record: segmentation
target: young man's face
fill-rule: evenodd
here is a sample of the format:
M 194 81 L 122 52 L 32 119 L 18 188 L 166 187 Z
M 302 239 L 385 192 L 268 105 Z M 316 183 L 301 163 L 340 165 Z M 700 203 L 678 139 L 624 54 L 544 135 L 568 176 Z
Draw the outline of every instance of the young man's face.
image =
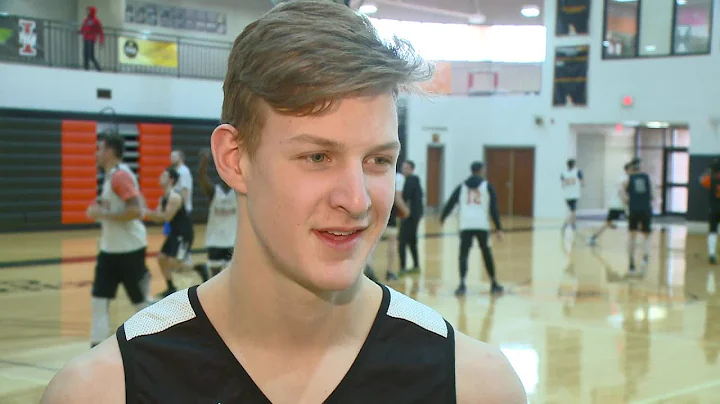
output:
M 110 156 L 113 152 L 106 147 L 105 141 L 100 141 L 97 145 L 96 158 L 96 162 L 98 167 L 104 167 L 108 160 Z
M 260 144 L 246 176 L 248 218 L 261 245 L 271 257 L 271 261 L 287 276 L 309 288 L 326 291 L 346 289 L 354 284 L 363 269 L 369 253 L 386 227 L 394 197 L 395 167 L 399 149 L 396 109 L 393 97 L 389 94 L 370 98 L 353 98 L 342 101 L 336 109 L 322 116 L 298 117 L 280 115 L 266 107 L 266 120 L 262 131 Z
M 414 169 L 409 163 L 405 162 L 404 162 L 402 166 L 402 172 L 406 177 L 413 174 L 414 170 Z

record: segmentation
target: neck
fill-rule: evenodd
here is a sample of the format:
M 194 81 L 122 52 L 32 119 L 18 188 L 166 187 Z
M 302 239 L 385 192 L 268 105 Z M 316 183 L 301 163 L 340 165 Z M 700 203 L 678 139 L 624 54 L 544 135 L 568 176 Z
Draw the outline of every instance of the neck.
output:
M 108 173 L 121 162 L 119 159 L 112 159 L 107 162 L 107 163 L 103 165 L 103 167 L 106 173 Z
M 246 343 L 280 347 L 297 346 L 309 349 L 323 349 L 331 344 L 362 335 L 375 318 L 382 296 L 382 290 L 362 275 L 352 287 L 344 291 L 332 292 L 312 291 L 281 273 L 276 267 L 259 244 L 249 225 L 239 225 L 234 258 L 229 267 L 207 283 L 201 297 L 209 302 L 208 309 L 212 308 L 219 327 L 224 329 L 226 335 Z M 239 220 L 244 224 L 250 220 Z

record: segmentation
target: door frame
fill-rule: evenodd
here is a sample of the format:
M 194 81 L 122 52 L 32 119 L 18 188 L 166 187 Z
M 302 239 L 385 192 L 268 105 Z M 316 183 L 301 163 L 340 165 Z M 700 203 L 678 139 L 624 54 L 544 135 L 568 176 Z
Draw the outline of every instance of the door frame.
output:
M 441 157 L 442 156 L 439 166 L 439 170 L 438 177 L 439 181 L 438 188 L 438 207 L 430 207 L 427 202 L 427 193 L 428 169 L 429 165 L 427 160 L 425 163 L 425 199 L 424 203 L 426 212 L 432 213 L 436 213 L 441 211 L 445 202 L 444 200 L 445 174 L 445 167 L 446 147 L 444 143 L 431 143 L 426 144 L 426 161 L 427 159 L 429 149 L 442 149 Z

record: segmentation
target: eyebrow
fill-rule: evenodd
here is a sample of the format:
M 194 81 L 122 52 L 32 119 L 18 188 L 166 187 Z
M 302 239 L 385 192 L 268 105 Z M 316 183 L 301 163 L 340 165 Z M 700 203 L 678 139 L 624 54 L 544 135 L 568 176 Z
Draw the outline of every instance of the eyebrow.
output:
M 309 134 L 301 134 L 288 139 L 288 142 L 295 143 L 310 143 L 330 149 L 335 150 L 342 150 L 346 147 L 343 143 L 330 139 Z M 372 147 L 371 151 L 376 152 L 380 151 L 400 149 L 401 145 L 399 141 L 395 140 Z

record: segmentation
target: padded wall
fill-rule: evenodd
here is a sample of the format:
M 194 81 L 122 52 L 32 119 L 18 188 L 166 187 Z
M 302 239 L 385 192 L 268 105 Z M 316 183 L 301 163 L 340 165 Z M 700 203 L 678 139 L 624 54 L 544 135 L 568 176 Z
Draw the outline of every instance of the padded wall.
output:
M 139 179 L 141 191 L 146 201 L 147 205 L 153 209 L 157 207 L 158 200 L 165 193 L 159 184 L 159 178 L 165 168 L 169 166 L 171 149 L 172 125 L 168 124 L 152 124 L 144 123 L 138 124 L 139 140 Z
M 0 230 L 15 228 L 36 229 L 60 224 L 61 220 L 61 128 L 61 119 L 31 119 L 0 116 Z
M 96 196 L 96 186 L 98 171 L 96 162 L 97 128 L 97 122 L 93 121 L 65 120 L 62 123 L 61 159 L 62 163 L 61 175 L 62 193 L 62 224 L 86 224 L 94 222 L 86 216 L 86 209 Z

